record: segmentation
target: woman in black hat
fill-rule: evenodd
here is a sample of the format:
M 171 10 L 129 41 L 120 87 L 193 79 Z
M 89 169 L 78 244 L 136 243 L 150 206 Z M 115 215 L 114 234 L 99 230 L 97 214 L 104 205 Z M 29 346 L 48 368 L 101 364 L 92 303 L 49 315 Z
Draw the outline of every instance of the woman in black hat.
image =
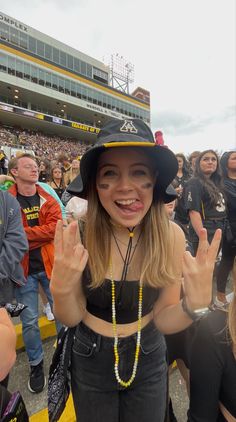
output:
M 185 240 L 181 229 L 167 218 L 163 203 L 173 200 L 175 196 L 169 186 L 177 171 L 177 160 L 171 151 L 155 144 L 151 130 L 142 120 L 122 121 L 115 120 L 108 123 L 99 133 L 97 143 L 82 156 L 80 174 L 71 184 L 69 191 L 88 200 L 88 209 L 85 222 L 80 225 L 80 233 L 76 222 L 63 229 L 62 221 L 58 223 L 55 239 L 55 261 L 51 283 L 55 314 L 60 321 L 69 327 L 76 326 L 71 359 L 71 383 L 76 416 L 79 421 L 139 422 L 164 421 L 167 395 L 167 375 L 166 348 L 163 333 L 167 334 L 182 330 L 208 312 L 208 306 L 211 300 L 211 288 L 212 272 L 221 234 L 217 232 L 210 246 L 207 242 L 205 229 L 201 232 L 198 252 L 195 259 L 185 251 Z M 185 297 L 180 302 L 180 288 L 183 274 Z

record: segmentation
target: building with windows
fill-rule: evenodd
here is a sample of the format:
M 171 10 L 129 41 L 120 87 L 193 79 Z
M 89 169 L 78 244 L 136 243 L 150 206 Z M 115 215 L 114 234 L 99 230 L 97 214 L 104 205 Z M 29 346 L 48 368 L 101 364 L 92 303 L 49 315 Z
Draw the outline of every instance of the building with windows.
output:
M 143 119 L 146 123 L 150 124 L 150 104 L 149 95 L 141 96 L 139 88 L 138 95 L 129 95 L 114 88 L 110 84 L 110 70 L 103 63 L 40 32 L 19 21 L 0 12 L 0 120 L 1 124 L 17 125 L 29 129 L 37 129 L 48 133 L 71 137 L 90 143 L 94 141 L 100 126 L 110 119 L 135 118 Z

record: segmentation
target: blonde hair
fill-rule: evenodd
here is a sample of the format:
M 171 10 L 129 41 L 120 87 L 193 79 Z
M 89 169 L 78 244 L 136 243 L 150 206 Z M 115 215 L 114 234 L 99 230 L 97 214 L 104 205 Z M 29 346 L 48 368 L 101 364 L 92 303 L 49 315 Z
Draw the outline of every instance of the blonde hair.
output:
M 156 288 L 165 286 L 174 282 L 176 277 L 172 268 L 173 256 L 171 252 L 173 251 L 173 242 L 171 238 L 171 233 L 170 224 L 164 206 L 162 202 L 153 202 L 142 223 L 142 246 L 145 251 L 145 255 L 142 263 L 140 279 L 145 283 Z M 89 266 L 92 279 L 91 288 L 97 288 L 103 284 L 109 264 L 111 244 L 111 228 L 110 217 L 100 203 L 98 197 L 95 187 L 95 183 L 91 180 L 88 190 L 88 208 L 85 225 L 84 242 L 86 248 L 89 254 Z
M 69 172 L 68 170 L 68 183 L 71 183 L 80 173 L 80 168 L 75 168 L 73 169 L 71 165 Z
M 234 261 L 233 272 L 232 270 L 233 280 L 234 292 L 233 299 L 229 306 L 228 323 L 228 327 L 231 340 L 232 341 L 233 351 L 236 360 L 236 258 Z

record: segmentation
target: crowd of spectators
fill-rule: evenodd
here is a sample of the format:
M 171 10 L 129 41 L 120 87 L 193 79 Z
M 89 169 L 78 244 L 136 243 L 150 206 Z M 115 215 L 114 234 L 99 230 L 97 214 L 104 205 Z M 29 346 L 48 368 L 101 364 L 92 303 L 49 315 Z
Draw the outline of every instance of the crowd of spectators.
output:
M 51 160 L 57 159 L 58 155 L 65 153 L 71 157 L 76 157 L 83 154 L 90 146 L 82 143 L 81 143 L 76 139 L 64 137 L 53 135 L 47 135 L 38 131 L 35 131 L 18 128 L 13 128 L 0 125 L 0 146 L 19 147 L 23 147 L 26 149 L 33 151 L 36 157 L 41 158 L 46 157 Z

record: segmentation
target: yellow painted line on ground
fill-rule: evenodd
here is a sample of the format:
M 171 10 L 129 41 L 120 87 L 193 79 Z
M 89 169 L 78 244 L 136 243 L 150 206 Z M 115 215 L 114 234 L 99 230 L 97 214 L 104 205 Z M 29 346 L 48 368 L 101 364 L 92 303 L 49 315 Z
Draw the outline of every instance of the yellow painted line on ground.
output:
M 42 340 L 43 340 L 50 337 L 56 336 L 56 329 L 55 322 L 53 321 L 48 321 L 46 317 L 44 316 L 43 316 L 39 318 L 39 326 Z M 17 333 L 17 338 L 16 349 L 18 350 L 24 348 L 24 345 L 22 333 L 22 323 L 15 325 L 16 335 Z
M 59 418 L 59 422 L 76 422 L 76 420 L 73 403 L 71 393 L 67 402 L 66 407 L 60 419 Z M 48 416 L 47 407 L 39 412 L 31 416 L 29 420 L 31 421 L 29 422 L 48 422 Z

